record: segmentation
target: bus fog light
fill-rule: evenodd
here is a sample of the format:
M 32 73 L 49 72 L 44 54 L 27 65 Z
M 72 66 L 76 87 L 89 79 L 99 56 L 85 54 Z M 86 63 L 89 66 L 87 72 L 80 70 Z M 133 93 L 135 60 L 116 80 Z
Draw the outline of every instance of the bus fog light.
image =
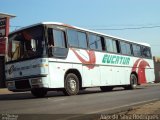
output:
M 31 79 L 31 84 L 41 84 L 42 83 L 42 79 L 38 78 L 34 79 Z
M 13 81 L 10 81 L 6 82 L 7 87 L 14 87 L 14 82 Z

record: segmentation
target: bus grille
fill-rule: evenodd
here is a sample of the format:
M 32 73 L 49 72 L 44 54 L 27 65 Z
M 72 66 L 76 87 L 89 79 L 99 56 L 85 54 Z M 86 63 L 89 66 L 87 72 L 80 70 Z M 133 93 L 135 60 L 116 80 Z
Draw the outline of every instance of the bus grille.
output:
M 16 90 L 17 89 L 30 89 L 31 87 L 29 83 L 29 80 L 22 80 L 18 81 L 15 81 Z

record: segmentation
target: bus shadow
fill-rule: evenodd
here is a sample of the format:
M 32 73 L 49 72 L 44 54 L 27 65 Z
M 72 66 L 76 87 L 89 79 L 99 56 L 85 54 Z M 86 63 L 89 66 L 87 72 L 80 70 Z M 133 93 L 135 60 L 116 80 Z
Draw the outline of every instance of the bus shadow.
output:
M 7 94 L 0 94 L 0 101 L 11 100 L 20 100 L 35 99 L 45 99 L 55 97 L 60 97 L 64 98 L 62 97 L 68 97 L 66 96 L 61 92 L 51 91 L 49 91 L 47 95 L 45 96 L 47 97 L 41 98 L 37 98 L 33 96 L 30 92 L 15 93 Z M 111 93 L 123 91 L 133 91 L 131 90 L 126 90 L 122 88 L 116 88 L 111 91 L 104 92 L 102 91 L 98 88 L 88 88 L 85 90 L 81 90 L 78 95 L 78 96 L 82 95 L 83 97 L 83 95 L 92 94 L 96 94 Z M 145 87 L 138 87 L 140 88 L 136 88 L 135 90 L 146 89 Z
M 35 98 L 29 93 L 12 93 L 14 94 L 10 93 L 12 94 L 0 94 L 0 101 L 5 100 L 19 100 L 26 99 L 30 99 Z
M 35 99 L 45 99 L 51 97 L 64 97 L 64 95 L 60 92 L 50 92 L 45 96 L 47 97 L 41 98 L 37 98 L 33 96 L 30 92 L 26 92 L 20 93 L 16 92 L 18 93 L 4 94 L 0 94 L 0 101 L 13 100 L 20 100 Z
M 121 87 L 117 88 L 112 89 L 114 90 L 104 92 L 99 89 L 95 90 L 84 90 L 80 91 L 79 95 L 91 94 L 100 93 L 111 93 L 123 91 L 133 91 L 133 90 L 127 90 Z M 134 90 L 135 92 L 135 90 L 146 89 L 144 87 L 139 87 L 135 89 Z M 90 89 L 91 89 L 91 88 L 90 87 Z

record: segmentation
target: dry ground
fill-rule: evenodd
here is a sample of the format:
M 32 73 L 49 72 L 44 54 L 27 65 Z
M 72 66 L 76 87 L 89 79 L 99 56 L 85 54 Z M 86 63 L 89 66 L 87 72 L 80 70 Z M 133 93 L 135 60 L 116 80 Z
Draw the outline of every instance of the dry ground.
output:
M 147 104 L 134 107 L 133 107 L 127 111 L 123 112 L 120 113 L 123 114 L 121 113 L 126 114 L 159 114 L 160 116 L 160 101 L 156 101 L 156 102 L 149 103 Z

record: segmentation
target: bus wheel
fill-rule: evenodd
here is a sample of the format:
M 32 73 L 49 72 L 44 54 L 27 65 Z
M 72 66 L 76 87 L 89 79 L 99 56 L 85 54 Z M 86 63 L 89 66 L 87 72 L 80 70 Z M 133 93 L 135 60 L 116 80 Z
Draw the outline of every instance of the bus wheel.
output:
M 78 77 L 74 74 L 72 73 L 70 73 L 66 76 L 64 84 L 65 89 L 63 90 L 64 94 L 69 96 L 78 94 L 79 90 L 79 81 Z
M 132 89 L 136 89 L 136 88 L 138 84 L 138 80 L 136 75 L 135 74 L 131 74 L 130 79 L 130 88 Z
M 47 93 L 47 90 L 42 88 L 36 88 L 31 90 L 32 95 L 34 95 L 36 97 L 40 98 L 44 97 Z
M 102 86 L 100 87 L 101 91 L 105 92 L 114 90 L 113 89 L 113 87 L 111 86 Z
M 130 79 L 130 85 L 128 86 L 123 87 L 127 90 L 136 89 L 138 84 L 138 80 L 136 75 L 135 74 L 131 74 Z

